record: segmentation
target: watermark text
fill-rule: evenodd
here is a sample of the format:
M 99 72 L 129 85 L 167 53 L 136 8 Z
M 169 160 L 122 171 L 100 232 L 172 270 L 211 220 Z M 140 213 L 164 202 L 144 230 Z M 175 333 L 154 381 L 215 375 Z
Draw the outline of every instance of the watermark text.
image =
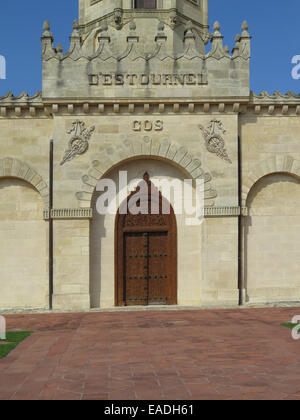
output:
M 5 80 L 6 78 L 6 60 L 4 56 L 0 55 L 0 80 Z

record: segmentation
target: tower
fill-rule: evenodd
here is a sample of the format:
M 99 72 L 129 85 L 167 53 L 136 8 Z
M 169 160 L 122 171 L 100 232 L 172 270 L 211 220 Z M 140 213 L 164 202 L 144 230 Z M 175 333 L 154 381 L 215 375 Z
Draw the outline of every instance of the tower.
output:
M 45 22 L 42 40 L 43 75 L 43 97 L 48 98 L 173 98 L 248 97 L 250 92 L 249 85 L 250 40 L 247 21 L 242 25 L 242 34 L 237 35 L 232 55 L 228 46 L 224 46 L 220 23 L 216 22 L 213 27 L 213 33 L 209 33 L 208 20 L 208 0 L 79 0 L 79 20 L 74 22 L 69 51 L 64 53 L 61 44 L 55 46 L 49 23 Z M 211 39 L 211 50 L 206 54 L 204 45 Z
M 180 41 L 182 40 L 186 25 L 188 21 L 192 22 L 196 38 L 196 43 L 199 50 L 204 54 L 204 47 L 208 40 L 208 0 L 79 0 L 79 15 L 80 33 L 85 41 L 86 49 L 90 52 L 97 47 L 97 37 L 99 34 L 99 29 L 103 21 L 107 22 L 112 34 L 112 39 L 118 37 L 116 32 L 127 27 L 132 20 L 135 20 L 139 33 L 141 43 L 147 48 L 148 39 L 155 37 L 158 21 L 164 22 L 169 42 L 170 47 L 173 43 L 173 48 L 180 51 Z

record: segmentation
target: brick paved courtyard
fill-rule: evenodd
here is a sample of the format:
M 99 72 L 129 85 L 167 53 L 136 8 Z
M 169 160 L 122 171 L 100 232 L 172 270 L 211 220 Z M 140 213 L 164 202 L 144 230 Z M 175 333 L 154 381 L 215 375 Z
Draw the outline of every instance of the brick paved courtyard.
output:
M 0 399 L 172 399 L 300 399 L 300 341 L 292 340 L 290 330 L 280 327 L 280 323 L 290 321 L 294 315 L 300 314 L 300 308 L 268 308 L 268 309 L 168 311 L 108 312 L 76 314 L 7 315 L 8 330 L 34 330 L 33 334 L 8 356 L 0 362 Z

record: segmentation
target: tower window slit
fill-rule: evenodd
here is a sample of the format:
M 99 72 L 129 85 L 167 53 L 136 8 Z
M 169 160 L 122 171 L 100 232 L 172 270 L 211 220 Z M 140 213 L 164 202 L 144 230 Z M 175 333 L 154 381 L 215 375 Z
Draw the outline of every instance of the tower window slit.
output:
M 156 0 L 135 0 L 135 8 L 138 9 L 156 9 Z

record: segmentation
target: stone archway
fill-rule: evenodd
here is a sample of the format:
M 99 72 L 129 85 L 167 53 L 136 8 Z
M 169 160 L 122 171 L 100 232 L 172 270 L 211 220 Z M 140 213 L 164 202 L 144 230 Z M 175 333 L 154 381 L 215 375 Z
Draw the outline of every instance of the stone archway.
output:
M 102 215 L 97 212 L 96 203 L 102 193 L 95 189 L 92 202 L 93 217 L 90 223 L 90 284 L 91 304 L 92 308 L 111 307 L 115 305 L 115 238 L 116 216 L 117 211 L 113 214 Z M 199 279 L 199 275 L 203 269 L 203 253 L 202 244 L 204 231 L 203 224 L 196 226 L 190 226 L 185 223 L 187 215 L 183 214 L 175 214 L 177 227 L 177 297 L 179 305 L 199 305 L 201 300 L 202 275 Z M 146 170 L 150 175 L 154 184 L 157 178 L 171 181 L 179 180 L 182 186 L 186 175 L 177 167 L 163 160 L 145 158 L 128 161 L 114 168 L 111 172 L 107 173 L 105 177 L 113 180 L 117 188 L 117 204 L 120 205 L 126 196 L 121 193 L 119 181 L 119 172 L 126 170 L 128 175 L 128 185 L 132 180 L 141 179 Z M 174 194 L 173 193 L 168 201 L 175 210 Z
M 271 174 L 280 173 L 287 173 L 293 176 L 300 177 L 300 161 L 295 159 L 289 155 L 274 155 L 267 159 L 256 164 L 248 169 L 243 177 L 242 194 L 242 205 L 246 206 L 248 198 L 250 191 L 257 182 L 264 177 Z
M 7 157 L 0 160 L 0 178 L 16 178 L 25 181 L 33 186 L 39 193 L 44 201 L 44 206 L 46 210 L 48 208 L 49 200 L 49 195 L 48 186 L 41 176 L 30 166 L 24 162 L 14 158 Z
M 107 173 L 123 163 L 135 159 L 153 159 L 167 162 L 181 170 L 190 179 L 204 179 L 205 187 L 205 205 L 210 208 L 215 204 L 214 200 L 217 196 L 217 192 L 213 187 L 211 183 L 212 179 L 210 172 L 203 168 L 200 158 L 194 156 L 184 147 L 175 144 L 166 139 L 162 140 L 153 140 L 149 137 L 145 137 L 140 141 L 132 141 L 127 139 L 122 143 L 118 144 L 107 149 L 92 162 L 90 167 L 87 172 L 82 178 L 83 183 L 81 191 L 77 192 L 76 195 L 80 208 L 91 208 L 92 198 L 97 184 L 100 179 L 105 177 Z

